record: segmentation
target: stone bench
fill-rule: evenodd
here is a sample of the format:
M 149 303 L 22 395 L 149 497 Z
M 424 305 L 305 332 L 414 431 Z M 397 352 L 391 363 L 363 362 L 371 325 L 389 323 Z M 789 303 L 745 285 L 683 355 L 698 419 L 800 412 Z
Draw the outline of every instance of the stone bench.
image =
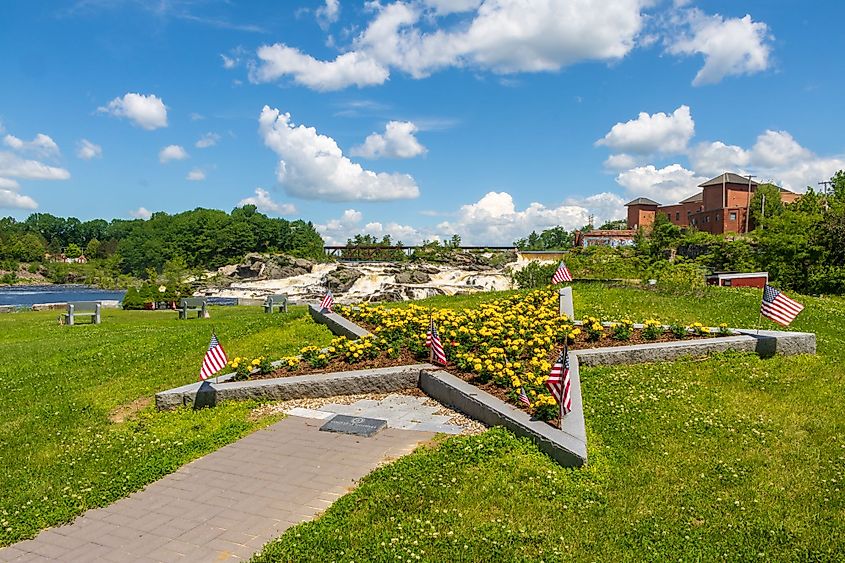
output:
M 197 318 L 205 318 L 207 315 L 207 300 L 204 298 L 181 298 L 178 311 L 180 320 L 188 320 L 190 311 L 191 312 L 197 311 Z
M 67 313 L 63 315 L 64 324 L 70 326 L 76 325 L 76 316 L 87 316 L 91 317 L 91 324 L 101 324 L 101 311 L 102 305 L 100 302 L 86 301 L 78 302 L 67 302 Z
M 274 313 L 274 308 L 278 308 L 278 312 L 288 313 L 288 296 L 285 294 L 281 294 L 277 295 L 270 295 L 266 297 L 264 304 L 264 313 Z

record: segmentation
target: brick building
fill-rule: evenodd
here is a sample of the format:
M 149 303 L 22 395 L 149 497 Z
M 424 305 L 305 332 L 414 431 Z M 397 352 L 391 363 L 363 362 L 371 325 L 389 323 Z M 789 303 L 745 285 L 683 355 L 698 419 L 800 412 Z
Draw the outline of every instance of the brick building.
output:
M 651 225 L 658 213 L 664 214 L 673 224 L 683 227 L 693 227 L 712 234 L 735 233 L 745 233 L 748 226 L 748 208 L 758 184 L 749 178 L 726 172 L 701 184 L 702 191 L 676 204 L 662 205 L 647 198 L 638 198 L 626 204 L 628 211 L 628 228 L 634 229 Z M 799 194 L 781 188 L 781 202 L 791 203 L 800 198 Z

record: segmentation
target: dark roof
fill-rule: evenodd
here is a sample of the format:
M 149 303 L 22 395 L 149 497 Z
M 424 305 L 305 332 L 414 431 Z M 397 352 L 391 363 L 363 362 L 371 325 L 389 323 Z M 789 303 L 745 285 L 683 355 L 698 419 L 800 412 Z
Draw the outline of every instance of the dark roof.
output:
M 699 202 L 703 201 L 703 192 L 699 192 L 679 202 L 681 204 L 688 203 L 692 203 Z
M 704 187 L 723 184 L 723 182 L 737 184 L 748 185 L 749 179 L 734 173 L 726 172 L 699 185 L 699 187 Z M 751 185 L 755 186 L 759 184 L 751 179 Z
M 625 206 L 642 205 L 659 206 L 660 204 L 650 199 L 642 197 L 640 197 L 625 204 Z

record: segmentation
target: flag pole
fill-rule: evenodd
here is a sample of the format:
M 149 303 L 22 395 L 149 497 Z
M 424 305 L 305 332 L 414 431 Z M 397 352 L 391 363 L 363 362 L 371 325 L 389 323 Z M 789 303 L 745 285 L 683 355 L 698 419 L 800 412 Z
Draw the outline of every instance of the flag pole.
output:
M 216 375 L 215 373 L 215 384 L 219 384 L 219 370 Z M 212 325 L 212 338 L 216 337 L 216 331 L 214 325 Z
M 429 311 L 430 315 L 430 319 L 428 331 L 429 349 L 429 363 L 433 364 L 434 357 L 433 350 L 433 313 L 430 307 Z
M 564 415 L 564 385 L 565 377 L 563 373 L 561 374 L 562 378 L 560 384 L 560 399 L 559 403 L 560 411 L 560 416 L 559 427 L 562 431 L 563 427 Z M 568 333 L 564 340 L 564 366 L 568 366 Z

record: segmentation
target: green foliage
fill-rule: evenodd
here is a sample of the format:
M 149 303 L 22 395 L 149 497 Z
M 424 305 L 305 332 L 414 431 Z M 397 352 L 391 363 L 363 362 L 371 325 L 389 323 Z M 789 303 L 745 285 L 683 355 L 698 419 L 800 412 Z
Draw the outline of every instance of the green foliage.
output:
M 346 247 L 341 252 L 342 259 L 348 259 L 390 261 L 404 261 L 408 259 L 407 255 L 400 249 L 395 247 L 402 245 L 401 241 L 393 243 L 390 235 L 384 235 L 381 240 L 370 234 L 358 234 L 352 238 L 347 240 Z
M 845 552 L 845 531 L 842 526 L 845 428 L 842 423 L 841 398 L 845 391 L 841 329 L 845 322 L 845 300 L 799 297 L 807 306 L 793 328 L 817 332 L 819 355 L 763 359 L 751 354 L 732 354 L 668 363 L 580 368 L 586 418 L 589 462 L 583 469 L 563 469 L 531 444 L 497 427 L 479 435 L 450 437 L 372 472 L 352 493 L 341 498 L 316 520 L 293 527 L 265 548 L 256 561 L 388 561 L 397 560 L 448 561 L 753 561 L 835 561 Z M 671 296 L 635 288 L 575 284 L 576 309 L 588 315 L 643 318 L 657 311 L 684 327 L 698 318 L 710 325 L 754 326 L 758 318 L 759 290 L 720 287 L 702 297 Z M 452 303 L 457 307 L 503 296 L 498 294 L 434 299 L 428 303 Z
M 4 362 L 0 363 L 0 451 L 0 546 L 34 536 L 39 530 L 68 521 L 89 508 L 108 505 L 186 464 L 276 419 L 254 419 L 255 402 L 232 402 L 210 409 L 157 412 L 152 402 L 154 392 L 194 382 L 209 342 L 211 327 L 208 321 L 179 321 L 174 311 L 124 311 L 107 309 L 102 312 L 103 324 L 74 327 L 58 326 L 55 311 L 0 315 L 0 348 Z M 288 315 L 264 315 L 259 307 L 211 307 L 214 328 L 229 354 L 253 356 L 294 354 L 303 344 L 326 345 L 332 337 L 326 328 L 313 322 L 302 307 L 293 307 Z
M 568 254 L 565 260 L 567 265 L 574 275 L 580 278 L 603 279 L 637 279 L 642 278 L 645 261 L 635 253 L 634 249 L 625 247 L 613 248 L 605 246 L 593 246 L 584 248 L 573 248 Z
M 536 261 L 532 261 L 520 270 L 512 272 L 511 277 L 514 284 L 520 289 L 533 289 L 547 286 L 551 284 L 552 277 L 557 268 L 557 264 L 542 264 Z
M 124 297 L 122 303 L 122 308 L 125 310 L 138 310 L 144 308 L 144 301 L 139 292 L 135 287 L 130 287 Z
M 34 213 L 25 222 L 17 222 L 11 217 L 0 219 L 0 259 L 11 258 L 23 261 L 41 261 L 46 251 L 56 254 L 64 247 L 66 256 L 76 258 L 85 251 L 87 258 L 102 261 L 115 257 L 117 262 L 99 265 L 109 270 L 100 274 L 114 279 L 120 272 L 140 277 L 149 267 L 160 273 L 168 261 L 178 259 L 188 268 L 212 269 L 238 260 L 247 252 L 283 252 L 300 257 L 323 258 L 323 241 L 311 223 L 271 218 L 257 212 L 255 206 L 247 205 L 235 209 L 230 213 L 200 208 L 173 215 L 161 212 L 155 214 L 148 220 L 97 220 L 82 222 L 75 218 L 61 218 L 48 214 Z M 66 276 L 57 270 L 51 280 L 61 283 Z
M 706 288 L 705 276 L 706 272 L 704 268 L 695 262 L 679 259 L 674 262 L 656 262 L 649 271 L 649 279 L 656 279 L 658 289 L 671 294 L 698 294 Z
M 81 248 L 75 243 L 70 243 L 65 251 L 65 255 L 69 258 L 75 259 L 80 257 L 83 252 Z
M 619 219 L 617 220 L 607 221 L 599 227 L 599 230 L 626 230 L 628 227 L 627 219 Z
M 781 201 L 780 192 L 780 188 L 775 185 L 768 183 L 758 185 L 750 203 L 751 215 L 750 220 L 752 229 L 759 225 L 764 217 L 773 217 L 778 215 L 783 212 L 784 206 Z M 763 204 L 765 200 L 765 207 Z
M 572 247 L 574 240 L 574 232 L 566 231 L 562 226 L 557 226 L 543 231 L 538 235 L 534 230 L 528 237 L 514 241 L 514 245 L 521 250 L 565 250 Z

